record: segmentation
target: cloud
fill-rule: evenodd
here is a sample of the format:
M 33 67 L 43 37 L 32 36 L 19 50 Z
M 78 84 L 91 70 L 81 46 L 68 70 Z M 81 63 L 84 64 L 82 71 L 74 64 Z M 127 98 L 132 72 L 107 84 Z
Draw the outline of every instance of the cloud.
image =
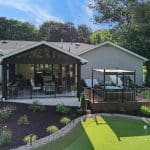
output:
M 44 21 L 53 20 L 61 22 L 63 22 L 63 20 L 61 20 L 61 19 L 57 17 L 52 15 L 49 13 L 43 8 L 36 3 L 34 3 L 30 0 L 0 0 L 0 5 L 4 5 L 9 6 L 24 12 L 32 19 L 35 21 L 37 26 L 43 23 Z
M 87 6 L 85 8 L 86 12 L 89 17 L 92 17 L 94 14 L 93 10 L 91 9 Z

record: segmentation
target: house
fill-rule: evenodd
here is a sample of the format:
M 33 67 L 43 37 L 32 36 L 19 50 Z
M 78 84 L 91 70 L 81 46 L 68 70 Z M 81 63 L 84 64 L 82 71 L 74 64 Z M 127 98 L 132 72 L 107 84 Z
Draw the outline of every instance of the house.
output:
M 77 91 L 78 98 L 80 95 L 79 86 L 79 79 L 91 79 L 92 68 L 115 69 L 136 70 L 136 82 L 139 86 L 143 84 L 143 72 L 142 70 L 144 62 L 148 60 L 148 59 L 110 42 L 105 42 L 96 46 L 88 44 L 80 43 L 56 42 L 52 42 L 20 41 L 13 41 L 9 40 L 7 41 L 0 41 L 0 50 L 2 69 L 3 75 L 1 75 L 1 80 L 3 83 L 3 98 L 9 98 L 14 97 L 17 95 L 21 95 L 22 98 L 22 93 L 26 93 L 24 95 L 29 95 L 29 97 L 36 96 L 43 96 L 40 92 L 44 90 L 44 96 L 46 95 L 54 94 L 54 96 L 72 96 L 71 91 L 75 90 L 77 85 L 78 93 Z M 24 83 L 25 86 L 22 85 L 22 89 L 19 88 L 19 91 L 17 88 L 19 84 L 18 80 L 27 81 L 28 79 L 28 83 Z M 29 89 L 29 81 L 32 86 L 31 92 Z M 51 83 L 51 87 L 47 86 L 48 83 Z M 55 83 L 51 82 L 55 80 Z

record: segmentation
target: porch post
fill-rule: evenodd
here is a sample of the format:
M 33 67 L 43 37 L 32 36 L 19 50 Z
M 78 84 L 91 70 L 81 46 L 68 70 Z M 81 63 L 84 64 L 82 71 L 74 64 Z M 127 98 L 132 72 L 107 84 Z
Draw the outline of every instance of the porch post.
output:
M 134 100 L 136 100 L 136 70 L 135 68 L 134 75 Z
M 80 102 L 81 87 L 80 80 L 81 82 L 81 63 L 79 64 L 77 64 L 77 96 L 79 99 Z
M 15 81 L 15 64 L 9 64 L 9 82 L 11 82 Z
M 125 83 L 124 85 L 125 76 L 123 72 L 122 77 L 123 82 L 122 95 L 122 102 L 124 102 L 124 89 Z
M 93 78 L 94 74 L 93 69 L 92 67 L 92 84 L 91 82 L 92 86 L 91 85 L 92 89 L 94 87 L 93 82 Z
M 2 98 L 7 99 L 7 64 L 3 63 L 2 64 Z
M 104 101 L 108 99 L 106 97 L 107 93 L 105 89 L 106 87 L 105 83 L 106 81 L 105 82 L 106 78 L 106 70 L 104 68 L 104 75 L 103 73 L 104 77 L 103 78 L 104 82 L 103 80 L 104 84 L 104 98 L 103 96 Z

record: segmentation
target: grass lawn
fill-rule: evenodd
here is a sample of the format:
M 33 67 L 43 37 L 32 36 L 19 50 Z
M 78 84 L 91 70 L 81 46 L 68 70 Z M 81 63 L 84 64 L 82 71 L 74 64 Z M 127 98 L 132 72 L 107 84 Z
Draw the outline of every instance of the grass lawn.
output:
M 150 128 L 147 136 L 145 136 L 145 132 L 143 128 L 144 122 L 128 119 L 117 117 L 101 117 L 97 116 L 97 123 L 93 118 L 89 118 L 84 121 L 80 123 L 67 135 L 57 140 L 37 149 L 38 150 L 90 150 L 135 150 L 139 149 L 144 150 L 149 150 L 150 148 Z

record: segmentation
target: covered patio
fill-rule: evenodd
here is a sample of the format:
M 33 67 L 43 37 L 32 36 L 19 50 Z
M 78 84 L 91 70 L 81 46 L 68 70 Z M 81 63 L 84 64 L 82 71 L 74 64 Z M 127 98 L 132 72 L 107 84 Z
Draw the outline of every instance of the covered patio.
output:
M 79 57 L 74 55 L 68 51 L 62 49 L 46 42 L 41 42 L 31 45 L 33 46 L 23 48 L 18 50 L 13 53 L 5 55 L 6 56 L 1 57 L 2 70 L 3 74 L 2 76 L 3 80 L 2 87 L 2 99 L 20 99 L 45 98 L 68 97 L 76 97 L 80 98 L 80 89 L 81 69 L 81 65 L 87 63 L 87 61 Z

